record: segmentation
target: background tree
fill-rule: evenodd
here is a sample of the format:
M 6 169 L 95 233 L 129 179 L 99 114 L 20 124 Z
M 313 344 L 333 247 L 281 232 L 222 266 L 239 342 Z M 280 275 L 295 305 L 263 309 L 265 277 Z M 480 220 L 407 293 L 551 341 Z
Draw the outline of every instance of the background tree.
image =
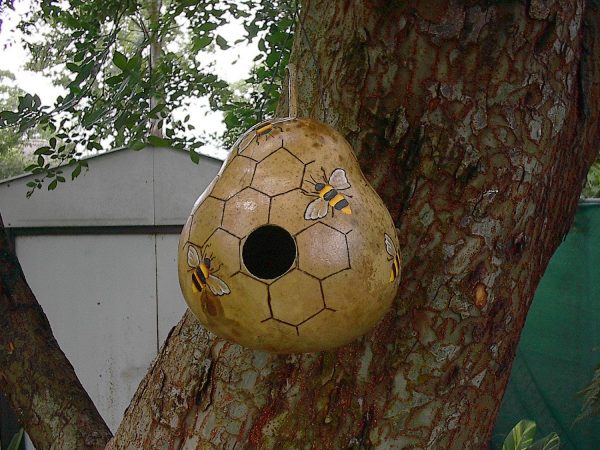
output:
M 339 350 L 291 357 L 254 352 L 215 338 L 199 326 L 189 312 L 171 333 L 157 360 L 143 380 L 109 448 L 481 448 L 486 446 L 509 374 L 521 328 L 535 289 L 554 250 L 566 234 L 588 169 L 597 154 L 600 97 L 599 11 L 596 2 L 364 2 L 307 0 L 302 3 L 291 59 L 299 68 L 300 113 L 330 123 L 350 140 L 366 175 L 388 206 L 398 227 L 404 263 L 400 292 L 395 306 L 369 335 Z M 153 76 L 143 69 L 143 54 L 129 57 L 107 45 L 87 50 L 74 73 L 80 79 L 67 103 L 84 126 L 102 123 L 99 106 L 112 108 L 109 97 L 97 97 L 93 107 L 79 101 L 92 90 L 103 69 L 114 72 L 114 84 L 128 89 L 136 125 L 122 132 L 124 144 L 161 143 L 149 137 L 149 99 L 157 94 Z M 90 3 L 90 18 L 105 10 L 101 27 L 108 26 L 102 42 L 116 42 L 114 25 L 140 6 Z M 177 2 L 176 9 L 207 13 L 196 29 L 207 26 L 217 42 L 212 2 Z M 34 437 L 38 448 L 48 448 L 62 436 L 51 429 Z M 53 114 L 25 107 L 33 119 L 53 124 Z M 105 92 L 123 109 L 118 88 L 111 87 L 106 79 Z M 173 127 L 173 145 L 183 144 Z M 14 324 L 7 324 L 5 337 L 14 331 Z M 173 97 L 161 92 L 167 105 Z
M 32 161 L 24 155 L 23 149 L 29 139 L 40 137 L 39 133 L 34 129 L 24 133 L 19 133 L 14 130 L 8 129 L 0 129 L 0 179 L 11 177 L 25 172 L 25 167 Z M 18 97 L 25 95 L 25 92 L 12 85 L 15 79 L 15 75 L 8 71 L 0 71 L 0 110 L 16 109 L 18 104 Z

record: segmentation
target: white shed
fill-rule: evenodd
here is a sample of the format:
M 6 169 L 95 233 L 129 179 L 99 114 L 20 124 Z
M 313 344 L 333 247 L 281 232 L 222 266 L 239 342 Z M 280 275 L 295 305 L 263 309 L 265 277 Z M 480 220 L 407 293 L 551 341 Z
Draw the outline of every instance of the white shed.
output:
M 28 282 L 47 315 L 57 340 L 73 365 L 79 378 L 111 429 L 115 431 L 134 392 L 171 328 L 181 317 L 186 307 L 178 285 L 176 258 L 179 233 L 195 201 L 219 170 L 222 161 L 203 156 L 198 166 L 191 162 L 188 154 L 164 148 L 148 148 L 139 152 L 115 151 L 88 159 L 90 169 L 73 182 L 62 183 L 55 191 L 37 190 L 31 198 L 26 198 L 26 184 L 33 176 L 24 176 L 0 183 L 0 208 L 6 228 L 14 240 L 17 254 Z

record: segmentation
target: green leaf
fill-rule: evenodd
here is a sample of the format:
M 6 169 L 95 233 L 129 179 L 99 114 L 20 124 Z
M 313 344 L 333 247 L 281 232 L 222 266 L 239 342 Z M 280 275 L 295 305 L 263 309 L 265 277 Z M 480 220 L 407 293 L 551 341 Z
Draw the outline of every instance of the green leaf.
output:
M 56 189 L 56 188 L 58 184 L 58 180 L 56 179 L 55 179 L 49 184 L 47 189 L 50 191 Z
M 0 112 L 0 119 L 8 125 L 10 125 L 16 123 L 19 117 L 19 114 L 15 112 L 11 111 L 4 111 Z
M 33 154 L 36 155 L 49 155 L 53 153 L 50 147 L 48 146 L 42 146 L 44 147 L 37 148 L 34 152 Z
M 528 450 L 559 450 L 560 446 L 560 439 L 556 432 L 552 432 L 543 438 L 537 441 L 531 446 L 526 449 Z
M 230 47 L 227 42 L 222 36 L 218 35 L 216 37 L 216 44 L 223 50 L 230 48 Z
M 71 180 L 73 180 L 79 176 L 81 172 L 82 167 L 81 165 L 77 165 L 74 169 L 71 174 Z
M 114 55 L 113 56 L 113 62 L 117 67 L 123 71 L 126 71 L 128 66 L 127 65 L 128 61 L 126 56 L 118 51 L 115 51 Z
M 166 140 L 157 136 L 152 135 L 148 137 L 148 142 L 151 146 L 158 147 L 169 147 L 170 145 L 169 141 Z
M 193 150 L 189 152 L 191 160 L 196 164 L 198 164 L 200 160 L 200 154 Z
M 141 150 L 146 146 L 145 143 L 144 143 L 140 141 L 136 141 L 129 145 L 129 149 L 130 148 L 135 151 L 137 151 Z
M 148 114 L 150 118 L 154 118 L 158 116 L 156 115 L 163 110 L 167 105 L 164 103 L 159 103 L 159 104 L 155 106 L 152 110 L 150 110 Z
M 212 37 L 207 35 L 205 35 L 197 38 L 193 40 L 192 49 L 193 52 L 197 52 L 203 49 L 209 45 L 212 41 Z
M 73 72 L 79 72 L 80 66 L 74 63 L 70 62 L 66 63 L 66 68 Z
M 536 423 L 525 419 L 518 422 L 505 439 L 502 450 L 526 450 L 533 442 L 536 431 Z
M 115 75 L 117 76 L 113 76 L 106 79 L 105 82 L 108 86 L 114 86 L 122 82 L 123 80 L 123 76 L 121 75 Z
M 17 450 L 20 448 L 22 439 L 23 438 L 24 430 L 22 427 L 13 437 L 10 442 L 6 450 Z M 29 182 L 27 185 L 29 186 Z
M 103 116 L 105 114 L 106 110 L 102 109 L 97 109 L 89 111 L 83 116 L 82 121 L 82 126 L 86 128 L 90 127 L 91 126 L 97 122 L 99 118 Z
M 198 30 L 203 31 L 210 31 L 215 30 L 218 26 L 218 25 L 212 22 L 207 22 L 198 27 Z

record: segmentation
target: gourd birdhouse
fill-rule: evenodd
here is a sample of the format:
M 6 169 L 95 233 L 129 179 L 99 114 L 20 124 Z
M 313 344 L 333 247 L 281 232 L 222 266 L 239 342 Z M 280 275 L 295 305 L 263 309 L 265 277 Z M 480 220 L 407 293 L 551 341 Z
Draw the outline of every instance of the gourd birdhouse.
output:
M 400 270 L 400 256 L 394 223 L 382 201 L 365 179 L 350 146 L 343 136 L 329 126 L 310 119 L 288 118 L 260 123 L 244 134 L 233 146 L 218 175 L 196 202 L 181 234 L 178 265 L 181 288 L 188 305 L 201 322 L 217 335 L 251 348 L 280 353 L 309 352 L 333 348 L 348 343 L 370 330 L 390 307 L 398 287 Z

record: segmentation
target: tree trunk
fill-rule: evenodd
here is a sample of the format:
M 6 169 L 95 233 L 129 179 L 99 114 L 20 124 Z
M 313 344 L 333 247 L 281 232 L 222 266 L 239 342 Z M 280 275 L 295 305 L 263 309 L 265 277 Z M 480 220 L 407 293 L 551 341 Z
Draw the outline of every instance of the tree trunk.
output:
M 53 337 L 47 318 L 27 284 L 14 252 L 6 235 L 0 217 L 0 389 L 6 397 L 38 450 L 51 449 L 103 449 L 112 435 L 107 426 L 78 380 L 73 368 Z
M 188 312 L 173 332 L 137 392 L 109 449 L 140 448 L 288 448 L 485 449 L 505 389 L 518 340 L 534 292 L 550 257 L 570 227 L 585 174 L 597 150 L 600 95 L 599 13 L 595 2 L 576 1 L 484 2 L 306 0 L 302 6 L 302 25 L 296 33 L 292 59 L 299 71 L 299 114 L 324 120 L 345 134 L 354 147 L 364 171 L 390 209 L 399 229 L 404 268 L 397 303 L 372 333 L 337 351 L 286 357 L 251 351 L 209 335 Z

